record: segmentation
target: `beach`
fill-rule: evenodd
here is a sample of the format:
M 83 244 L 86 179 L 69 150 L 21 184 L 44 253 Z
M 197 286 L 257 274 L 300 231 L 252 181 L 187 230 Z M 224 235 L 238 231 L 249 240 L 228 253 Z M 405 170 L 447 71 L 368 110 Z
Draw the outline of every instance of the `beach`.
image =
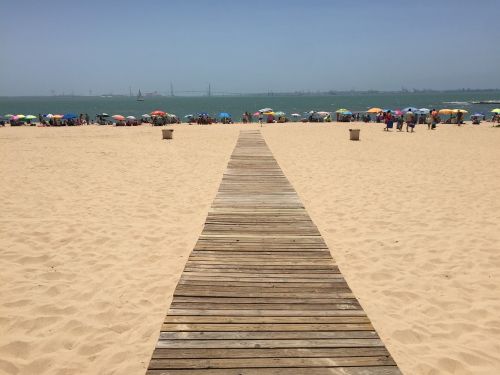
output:
M 118 128 L 93 126 L 54 128 L 0 128 L 0 150 L 2 168 L 0 268 L 0 374 L 144 374 L 182 269 L 198 237 L 241 129 L 261 129 L 265 140 L 320 231 L 349 284 L 404 374 L 492 374 L 500 371 L 500 246 L 499 152 L 500 130 L 487 123 L 477 126 L 440 125 L 436 131 L 428 131 L 425 125 L 418 126 L 414 134 L 382 131 L 383 124 L 296 124 L 187 126 L 175 124 L 173 141 L 161 140 L 161 129 L 148 126 Z M 361 142 L 349 142 L 348 128 L 361 128 Z

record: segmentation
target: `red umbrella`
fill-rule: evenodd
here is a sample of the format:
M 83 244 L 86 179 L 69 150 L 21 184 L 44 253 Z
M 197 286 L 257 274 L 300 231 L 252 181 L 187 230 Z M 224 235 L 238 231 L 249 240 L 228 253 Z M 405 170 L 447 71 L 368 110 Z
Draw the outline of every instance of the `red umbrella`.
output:
M 125 117 L 121 115 L 113 115 L 112 118 L 118 121 L 124 121 L 125 119 Z
M 158 110 L 156 110 L 150 113 L 150 114 L 154 116 L 165 116 L 166 112 Z

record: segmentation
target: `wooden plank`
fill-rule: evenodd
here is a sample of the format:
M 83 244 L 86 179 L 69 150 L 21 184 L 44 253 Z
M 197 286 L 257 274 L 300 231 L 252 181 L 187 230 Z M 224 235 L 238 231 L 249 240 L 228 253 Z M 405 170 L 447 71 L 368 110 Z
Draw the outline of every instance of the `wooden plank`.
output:
M 163 340 L 159 339 L 156 346 L 158 348 L 244 348 L 314 348 L 337 347 L 361 347 L 384 346 L 380 339 L 323 339 L 293 340 L 205 340 Z
M 385 347 L 355 347 L 345 348 L 341 347 L 339 348 L 303 348 L 269 349 L 180 349 L 166 348 L 155 349 L 152 358 L 155 359 L 181 358 L 268 358 L 284 358 L 291 357 L 304 358 L 325 357 L 323 358 L 347 357 L 388 356 L 389 354 Z
M 231 324 L 233 323 L 219 324 L 195 324 L 164 323 L 160 331 L 165 332 L 169 331 L 174 332 L 203 331 L 216 331 L 220 332 L 233 331 L 231 332 L 238 331 L 249 332 L 254 331 L 265 332 L 288 331 L 371 331 L 375 330 L 370 323 L 347 323 L 313 324 L 309 323 L 305 324 L 289 323 L 283 323 L 279 324 L 275 323 L 271 323 L 265 324 L 261 323 Z
M 392 358 L 388 356 L 371 356 L 369 357 L 333 357 L 323 358 L 319 357 L 313 358 L 252 358 L 248 359 L 244 358 L 232 359 L 200 359 L 196 360 L 190 359 L 156 359 L 151 362 L 150 369 L 173 369 L 200 368 L 204 369 L 217 368 L 221 369 L 228 368 L 254 368 L 293 367 L 298 368 L 309 367 L 332 367 L 351 366 L 355 365 L 360 366 L 383 366 L 394 365 Z
M 343 367 L 308 368 L 296 368 L 292 367 L 274 368 L 243 368 L 221 369 L 158 369 L 160 370 L 151 369 L 146 372 L 146 375 L 234 375 L 299 375 L 303 374 L 312 375 L 401 375 L 400 370 L 395 366 L 381 366 Z
M 288 181 L 258 131 L 243 131 L 240 135 L 207 218 L 202 232 L 188 260 L 175 291 L 172 303 L 162 326 L 157 344 L 147 371 L 149 375 L 169 374 L 232 375 L 332 374 L 353 375 L 400 375 L 399 370 L 332 258 L 329 250 L 292 186 Z

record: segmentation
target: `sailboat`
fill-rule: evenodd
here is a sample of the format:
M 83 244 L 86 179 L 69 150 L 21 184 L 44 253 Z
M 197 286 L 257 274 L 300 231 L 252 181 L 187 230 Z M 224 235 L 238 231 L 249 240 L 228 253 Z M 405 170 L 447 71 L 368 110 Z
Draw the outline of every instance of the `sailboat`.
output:
M 141 89 L 139 89 L 137 97 L 137 101 L 144 101 L 144 99 L 140 90 Z

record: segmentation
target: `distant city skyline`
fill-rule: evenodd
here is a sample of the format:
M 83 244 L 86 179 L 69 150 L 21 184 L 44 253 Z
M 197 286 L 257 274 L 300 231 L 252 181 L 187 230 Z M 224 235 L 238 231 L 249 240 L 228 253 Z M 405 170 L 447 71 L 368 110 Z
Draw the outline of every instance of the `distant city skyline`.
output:
M 128 0 L 71 2 L 60 0 L 4 0 L 0 5 L 3 26 L 2 45 L 3 58 L 0 64 L 0 96 L 72 94 L 79 95 L 126 94 L 132 91 L 171 93 L 171 83 L 174 91 L 203 95 L 210 83 L 212 93 L 250 93 L 309 91 L 398 91 L 402 88 L 446 90 L 466 88 L 489 89 L 500 87 L 500 51 L 497 47 L 500 34 L 497 26 L 500 2 L 492 0 L 473 2 L 462 0 L 411 1 L 407 0 L 356 1 L 340 0 L 265 0 L 246 1 L 212 0 L 169 1 L 153 0 L 142 2 Z

